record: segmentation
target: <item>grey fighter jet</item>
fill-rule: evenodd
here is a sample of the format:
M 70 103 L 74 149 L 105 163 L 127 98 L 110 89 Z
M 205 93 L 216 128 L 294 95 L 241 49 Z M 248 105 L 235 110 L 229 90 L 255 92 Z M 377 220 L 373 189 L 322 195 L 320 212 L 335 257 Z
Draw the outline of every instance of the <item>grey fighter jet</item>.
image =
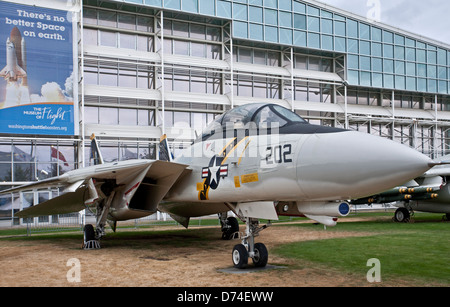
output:
M 432 160 L 418 152 L 395 142 L 371 135 L 330 127 L 309 124 L 294 112 L 275 104 L 248 104 L 231 109 L 215 119 L 197 140 L 179 156 L 173 159 L 165 139 L 161 140 L 160 160 L 132 160 L 100 164 L 68 172 L 61 176 L 2 192 L 2 194 L 54 186 L 65 187 L 65 194 L 20 212 L 15 216 L 26 217 L 75 212 L 88 208 L 96 212 L 96 226 L 85 225 L 85 243 L 103 237 L 106 222 L 114 228 L 117 221 L 139 218 L 152 214 L 158 210 L 168 213 L 187 228 L 190 217 L 218 214 L 222 225 L 223 239 L 240 238 L 242 243 L 235 246 L 232 252 L 232 260 L 235 267 L 242 268 L 246 266 L 250 257 L 255 265 L 262 267 L 268 263 L 268 253 L 264 244 L 255 242 L 255 237 L 270 224 L 261 226 L 258 219 L 277 220 L 279 215 L 294 216 L 304 216 L 328 226 L 336 225 L 337 218 L 348 215 L 350 207 L 346 200 L 356 199 L 376 194 L 399 185 L 420 175 L 435 165 Z M 245 223 L 246 229 L 240 234 L 237 219 L 227 215 L 230 211 Z M 102 162 L 94 138 L 93 146 L 98 161 Z

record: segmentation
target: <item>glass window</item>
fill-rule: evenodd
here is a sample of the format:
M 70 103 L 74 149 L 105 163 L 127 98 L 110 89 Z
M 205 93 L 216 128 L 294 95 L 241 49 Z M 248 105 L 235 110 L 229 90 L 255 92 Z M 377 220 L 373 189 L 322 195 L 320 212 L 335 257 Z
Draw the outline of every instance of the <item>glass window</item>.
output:
M 274 8 L 276 9 L 278 6 L 278 0 L 264 0 L 264 6 Z
M 383 75 L 379 73 L 372 73 L 372 86 L 375 87 L 382 88 L 383 86 Z
M 231 18 L 231 2 L 227 1 L 219 0 L 217 0 L 217 15 L 220 17 Z
M 415 63 L 411 63 L 407 62 L 406 65 L 406 74 L 410 76 L 416 76 L 416 65 Z
M 304 30 L 306 30 L 306 16 L 304 15 L 294 14 L 294 28 Z
M 264 9 L 265 23 L 265 24 L 274 25 L 278 25 L 278 19 L 277 12 L 276 10 L 268 9 Z
M 420 62 L 425 63 L 426 61 L 426 51 L 424 50 L 418 49 L 417 52 L 417 61 Z
M 319 18 L 315 17 L 308 16 L 308 30 L 311 31 L 319 32 L 320 31 L 320 27 Z
M 326 19 L 322 19 L 322 32 L 328 34 L 333 34 L 333 24 L 332 20 Z
M 384 61 L 383 59 L 383 71 L 386 73 L 393 73 L 394 71 L 394 62 L 393 60 L 389 60 L 385 59 Z
M 118 17 L 118 27 L 122 29 L 126 29 L 135 30 L 136 26 L 136 16 L 132 15 L 124 14 L 119 14 Z
M 416 52 L 415 48 L 406 48 L 406 60 L 411 61 L 416 61 Z
M 405 62 L 399 61 L 395 61 L 395 72 L 396 74 L 400 74 L 404 75 L 405 73 Z
M 397 35 L 396 33 L 395 38 L 395 44 L 399 45 L 403 45 L 401 46 L 405 45 L 405 37 L 400 35 Z
M 372 58 L 372 70 L 378 72 L 382 72 L 383 70 L 383 63 L 381 58 Z
M 181 6 L 180 1 L 181 0 L 165 0 L 164 3 L 166 8 L 178 9 L 179 10 Z
M 348 80 L 349 84 L 354 85 L 359 85 L 359 75 L 358 71 L 350 70 L 348 70 Z
M 394 87 L 394 77 L 393 75 L 385 74 L 384 77 L 384 87 L 391 89 L 395 88 Z
M 426 79 L 418 78 L 417 81 L 417 90 L 422 92 L 426 92 L 427 90 L 427 81 Z
M 306 32 L 302 31 L 294 31 L 294 45 L 299 46 L 306 47 Z
M 425 64 L 417 64 L 417 75 L 420 77 L 426 77 L 427 72 L 427 68 Z
M 447 94 L 447 82 L 445 81 L 438 81 L 438 92 L 442 94 Z
M 447 79 L 447 68 L 445 67 L 438 67 L 438 78 L 441 79 Z
M 400 60 L 404 60 L 405 58 L 405 48 L 400 46 L 395 46 L 394 52 L 395 54 L 395 58 Z
M 372 43 L 372 54 L 373 56 L 377 56 L 381 57 L 382 55 L 382 44 L 378 43 Z
M 308 33 L 308 47 L 315 48 L 319 49 L 320 47 L 320 35 L 315 33 Z
M 435 80 L 428 80 L 428 91 L 434 93 L 438 92 L 437 91 L 437 81 Z
M 279 7 L 282 10 L 291 11 L 292 9 L 292 0 L 280 0 L 278 1 Z
M 249 19 L 250 21 L 262 23 L 263 21 L 263 9 L 259 7 L 250 6 L 249 9 Z M 207 0 L 209 1 L 211 0 Z
M 283 27 L 287 27 L 292 28 L 292 14 L 288 12 L 284 12 L 280 11 L 279 13 L 280 17 L 280 25 Z
M 370 42 L 366 41 L 360 41 L 360 53 L 364 55 L 370 55 L 371 53 L 371 47 Z
M 416 41 L 412 39 L 408 38 L 406 38 L 406 46 L 411 47 L 415 47 L 416 45 Z
M 393 58 L 394 56 L 394 49 L 392 45 L 385 45 L 387 44 L 383 45 L 383 56 L 386 58 Z
M 387 31 L 383 31 L 383 42 L 386 43 L 393 43 L 393 33 Z
M 239 3 L 234 3 L 233 6 L 233 18 L 235 19 L 242 20 L 246 20 L 248 19 L 247 6 L 248 5 L 237 4 Z
M 119 125 L 126 125 L 133 126 L 137 124 L 137 113 L 135 109 L 119 109 Z
M 433 65 L 428 65 L 427 70 L 427 74 L 428 78 L 437 78 L 437 67 Z
M 183 11 L 187 11 L 197 13 L 198 11 L 198 1 L 196 0 L 183 0 L 182 3 L 182 9 Z
M 360 85 L 365 86 L 371 86 L 371 73 L 369 72 L 361 72 L 360 75 Z
M 132 49 L 135 50 L 136 48 L 136 36 L 134 35 L 127 34 L 123 33 L 119 33 L 119 38 L 120 48 Z
M 278 42 L 278 29 L 277 27 L 265 26 L 265 40 L 271 42 Z
M 447 65 L 447 52 L 445 50 L 439 49 L 438 50 L 438 55 L 437 53 L 438 60 L 438 64 L 441 65 Z
M 363 70 L 371 70 L 371 59 L 370 57 L 362 56 L 360 58 L 360 68 Z
M 346 23 L 344 22 L 339 21 L 335 21 L 334 24 L 334 30 L 336 35 L 345 36 L 346 34 Z
M 98 24 L 102 26 L 113 27 L 117 27 L 117 16 L 115 12 L 105 11 L 101 10 L 100 12 L 99 10 L 99 17 Z
M 104 30 L 100 31 L 100 45 L 103 46 L 113 47 L 117 47 L 117 34 L 116 32 L 102 31 Z
M 358 22 L 350 19 L 347 22 L 347 32 L 349 37 L 358 38 Z
M 249 37 L 250 39 L 263 40 L 263 26 L 258 24 L 254 24 L 250 23 L 249 26 Z
M 350 39 L 348 39 L 348 52 L 355 53 L 359 53 L 358 42 L 358 40 Z
M 428 63 L 431 64 L 436 64 L 437 62 L 437 52 L 435 51 L 428 51 L 427 55 Z
M 395 88 L 400 90 L 404 90 L 405 88 L 405 77 L 403 76 L 395 76 Z
M 333 37 L 328 35 L 322 35 L 322 49 L 329 50 L 333 50 Z
M 306 13 L 306 5 L 297 1 L 294 1 L 294 11 L 297 12 L 302 13 Z
M 288 29 L 281 28 L 280 31 L 280 43 L 292 45 L 293 38 L 292 37 L 292 30 Z
M 374 27 L 372 27 L 372 40 L 377 42 L 381 42 L 382 40 L 382 30 Z
M 319 16 L 319 9 L 315 7 L 309 6 L 308 5 L 307 10 L 308 14 L 310 15 Z
M 248 36 L 248 24 L 245 22 L 241 22 L 235 21 L 233 24 L 233 34 L 237 37 L 243 38 L 247 38 Z
M 363 39 L 370 40 L 370 26 L 362 23 L 360 23 L 360 38 Z
M 342 37 L 335 37 L 335 51 L 342 52 L 346 52 L 346 39 Z
M 215 1 L 205 0 L 199 0 L 199 11 L 201 14 L 214 15 L 215 11 Z
M 417 90 L 416 87 L 416 79 L 412 77 L 407 77 L 406 80 L 406 90 L 416 91 Z

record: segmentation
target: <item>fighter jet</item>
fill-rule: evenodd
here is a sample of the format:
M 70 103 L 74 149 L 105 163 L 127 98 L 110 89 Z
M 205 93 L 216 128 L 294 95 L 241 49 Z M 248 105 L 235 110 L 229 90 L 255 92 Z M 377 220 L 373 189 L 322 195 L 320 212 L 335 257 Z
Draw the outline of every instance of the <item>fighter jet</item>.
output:
M 441 158 L 444 162 L 416 178 L 402 185 L 376 195 L 360 199 L 354 200 L 350 203 L 358 205 L 386 204 L 390 203 L 399 208 L 394 213 L 393 221 L 401 223 L 409 223 L 415 211 L 435 213 L 444 213 L 443 220 L 450 221 L 450 187 L 449 183 L 450 177 L 450 167 L 446 164 L 450 164 L 450 155 Z
M 187 227 L 191 217 L 219 214 L 223 239 L 241 239 L 242 243 L 235 246 L 232 252 L 232 260 L 235 267 L 245 268 L 250 257 L 256 267 L 264 267 L 268 260 L 268 251 L 263 243 L 255 243 L 255 237 L 281 215 L 292 216 L 304 216 L 328 226 L 336 226 L 337 218 L 347 215 L 351 208 L 346 200 L 364 197 L 385 191 L 422 174 L 435 165 L 433 161 L 420 153 L 405 146 L 379 137 L 343 129 L 310 124 L 295 113 L 279 105 L 258 103 L 243 105 L 232 109 L 217 117 L 181 155 L 173 159 L 166 137 L 161 139 L 160 160 L 133 160 L 104 163 L 68 172 L 58 177 L 5 191 L 0 194 L 57 186 L 66 188 L 63 195 L 19 212 L 15 217 L 26 217 L 76 212 L 87 208 L 96 214 L 96 227 L 87 224 L 84 229 L 85 245 L 102 237 L 107 223 L 115 230 L 117 221 L 140 218 L 160 211 L 168 213 L 177 221 Z M 102 160 L 95 137 L 92 141 L 93 154 L 99 164 Z M 245 223 L 245 231 L 241 233 L 236 217 Z M 260 225 L 259 219 L 270 220 L 266 225 Z M 228 216 L 231 211 L 237 217 Z
M 8 82 L 18 81 L 19 78 L 26 80 L 27 74 L 25 70 L 26 69 L 26 65 L 22 59 L 25 59 L 25 42 L 22 38 L 20 32 L 17 27 L 14 27 L 11 33 L 10 37 L 7 38 L 6 45 L 6 65 L 0 72 L 0 76 L 5 78 Z M 26 83 L 26 81 L 23 82 Z

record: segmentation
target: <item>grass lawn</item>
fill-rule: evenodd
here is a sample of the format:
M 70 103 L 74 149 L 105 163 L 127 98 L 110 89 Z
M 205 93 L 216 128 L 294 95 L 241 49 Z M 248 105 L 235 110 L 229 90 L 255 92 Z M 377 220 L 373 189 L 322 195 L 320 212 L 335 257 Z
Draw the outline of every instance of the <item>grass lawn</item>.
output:
M 382 218 L 372 221 L 340 223 L 334 228 L 330 228 L 326 231 L 338 231 L 363 232 L 370 235 L 357 237 L 301 242 L 294 243 L 277 247 L 271 252 L 287 257 L 308 261 L 354 273 L 366 275 L 371 266 L 367 267 L 367 261 L 372 258 L 376 258 L 380 261 L 382 281 L 392 278 L 398 278 L 408 280 L 415 280 L 424 285 L 431 284 L 450 285 L 450 223 L 441 221 L 441 215 L 431 214 L 423 214 L 417 213 L 415 219 L 415 223 L 407 224 L 393 223 L 390 219 Z M 316 228 L 322 232 L 322 226 L 303 224 L 291 227 Z M 383 216 L 392 216 L 390 213 Z

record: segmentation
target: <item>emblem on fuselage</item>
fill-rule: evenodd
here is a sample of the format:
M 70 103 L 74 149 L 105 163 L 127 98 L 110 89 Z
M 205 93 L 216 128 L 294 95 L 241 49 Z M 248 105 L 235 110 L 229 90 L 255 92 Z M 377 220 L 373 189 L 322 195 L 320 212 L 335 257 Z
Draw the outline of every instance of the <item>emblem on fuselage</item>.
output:
M 209 163 L 209 166 L 202 169 L 202 178 L 205 179 L 203 183 L 203 188 L 200 192 L 200 200 L 206 200 L 208 199 L 206 195 L 209 188 L 213 189 L 213 190 L 217 189 L 220 182 L 221 178 L 224 178 L 228 176 L 228 164 L 222 165 L 224 158 L 216 155 L 212 157 Z

